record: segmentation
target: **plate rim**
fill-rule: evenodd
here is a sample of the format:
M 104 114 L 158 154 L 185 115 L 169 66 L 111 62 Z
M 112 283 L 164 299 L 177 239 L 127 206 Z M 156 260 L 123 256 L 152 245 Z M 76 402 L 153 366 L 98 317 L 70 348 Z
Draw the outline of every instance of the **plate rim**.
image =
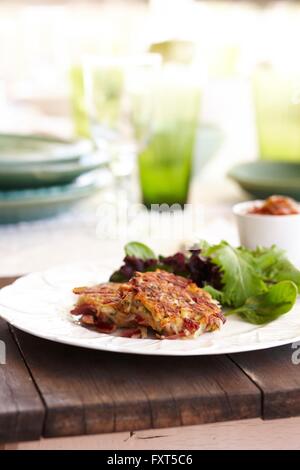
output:
M 4 157 L 0 158 L 0 165 L 15 166 L 21 163 L 25 165 L 28 164 L 40 164 L 54 162 L 58 163 L 59 162 L 77 160 L 82 156 L 92 152 L 93 148 L 92 142 L 88 139 L 81 138 L 77 139 L 70 139 L 59 137 L 52 135 L 28 134 L 0 133 L 0 152 L 1 150 L 1 139 L 9 138 L 21 141 L 32 141 L 56 144 L 57 146 L 64 145 L 65 147 L 63 154 L 57 155 L 56 157 L 52 156 L 46 156 L 47 152 L 41 150 L 39 153 L 45 157 L 37 160 L 33 158 L 24 160 L 16 159 L 12 159 L 12 157 Z

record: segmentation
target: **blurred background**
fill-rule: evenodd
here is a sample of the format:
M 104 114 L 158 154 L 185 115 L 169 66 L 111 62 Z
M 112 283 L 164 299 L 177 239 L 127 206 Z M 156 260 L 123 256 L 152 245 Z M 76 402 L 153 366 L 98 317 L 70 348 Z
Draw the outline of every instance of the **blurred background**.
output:
M 8 0 L 0 0 L 0 223 L 0 244 L 4 272 L 13 274 L 41 268 L 53 263 L 93 258 L 104 240 L 112 258 L 120 255 L 121 242 L 116 244 L 101 229 L 101 215 L 96 214 L 101 201 L 118 204 L 119 199 L 150 204 L 177 204 L 182 207 L 187 201 L 202 206 L 200 237 L 217 235 L 234 241 L 235 233 L 230 223 L 230 207 L 232 203 L 252 197 L 264 197 L 274 192 L 300 197 L 300 1 L 118 0 Z M 50 243 L 57 248 L 47 258 Z

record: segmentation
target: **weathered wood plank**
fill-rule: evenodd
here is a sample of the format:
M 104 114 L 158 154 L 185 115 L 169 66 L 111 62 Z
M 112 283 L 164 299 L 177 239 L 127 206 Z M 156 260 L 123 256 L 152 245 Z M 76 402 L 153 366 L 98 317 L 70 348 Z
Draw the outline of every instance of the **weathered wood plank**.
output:
M 19 276 L 11 276 L 7 277 L 0 277 L 0 288 L 1 288 L 12 283 L 17 279 L 18 279 Z
M 242 371 L 225 356 L 213 357 L 157 357 L 128 355 L 76 348 L 36 338 L 15 329 L 21 349 L 46 405 L 47 412 L 44 430 L 45 436 L 52 437 L 144 429 L 197 424 L 238 419 L 259 417 L 261 413 L 261 393 Z
M 0 339 L 5 346 L 6 363 L 0 365 L 0 442 L 11 442 L 21 440 L 26 440 L 39 439 L 41 436 L 45 410 L 38 392 L 33 383 L 30 375 L 13 338 L 6 322 L 0 319 Z M 11 284 L 17 277 L 7 277 L 5 278 L 0 278 L 0 287 Z
M 231 359 L 245 371 L 252 381 L 256 383 L 261 390 L 263 395 L 263 419 L 270 419 L 300 416 L 300 365 L 294 364 L 292 360 L 293 352 L 296 356 L 296 360 L 300 358 L 299 352 L 290 345 L 282 347 L 231 355 Z M 300 343 L 297 349 L 300 350 Z
M 5 346 L 5 363 L 0 365 L 0 442 L 9 442 L 21 440 L 30 440 L 40 438 L 42 431 L 45 410 L 39 395 L 34 385 L 16 344 L 12 337 L 11 333 L 6 322 L 0 319 L 0 339 L 2 342 L 2 353 L 4 352 L 3 345 Z

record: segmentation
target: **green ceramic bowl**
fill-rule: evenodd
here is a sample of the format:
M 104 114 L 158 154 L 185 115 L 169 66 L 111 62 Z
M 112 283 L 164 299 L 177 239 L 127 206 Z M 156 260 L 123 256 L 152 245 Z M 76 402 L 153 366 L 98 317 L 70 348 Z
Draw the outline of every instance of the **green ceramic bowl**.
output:
M 90 171 L 106 165 L 108 161 L 107 157 L 97 154 L 93 154 L 83 156 L 73 161 L 60 162 L 39 164 L 39 163 L 14 165 L 0 164 L 0 189 L 11 190 L 18 189 L 43 187 L 70 183 L 79 176 Z
M 263 199 L 271 195 L 276 194 L 285 195 L 300 200 L 300 163 L 271 162 L 269 161 L 256 161 L 252 162 L 244 163 L 235 166 L 229 171 L 228 176 L 240 185 L 241 188 L 256 198 Z
M 38 164 L 76 161 L 81 157 L 92 152 L 93 146 L 91 142 L 87 140 L 70 141 L 56 138 L 32 135 L 0 134 L 0 166 L 5 165 Z
M 28 221 L 50 217 L 58 214 L 68 209 L 79 201 L 95 194 L 111 182 L 111 175 L 108 170 L 102 169 L 81 176 L 72 183 L 67 185 L 35 189 L 26 189 L 15 191 L 0 191 L 0 224 L 16 223 L 23 221 Z

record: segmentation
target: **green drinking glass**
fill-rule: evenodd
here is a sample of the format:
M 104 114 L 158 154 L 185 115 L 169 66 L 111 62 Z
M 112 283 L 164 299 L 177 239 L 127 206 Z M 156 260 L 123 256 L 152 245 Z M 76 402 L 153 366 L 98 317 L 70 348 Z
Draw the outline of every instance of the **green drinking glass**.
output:
M 158 82 L 149 90 L 136 97 L 135 115 L 134 122 L 139 144 L 138 163 L 140 183 L 143 203 L 149 208 L 154 205 L 166 204 L 170 206 L 176 204 L 183 206 L 187 202 L 192 170 L 193 156 L 198 125 L 200 105 L 200 83 L 198 79 L 198 75 L 193 67 L 173 64 L 163 66 Z

